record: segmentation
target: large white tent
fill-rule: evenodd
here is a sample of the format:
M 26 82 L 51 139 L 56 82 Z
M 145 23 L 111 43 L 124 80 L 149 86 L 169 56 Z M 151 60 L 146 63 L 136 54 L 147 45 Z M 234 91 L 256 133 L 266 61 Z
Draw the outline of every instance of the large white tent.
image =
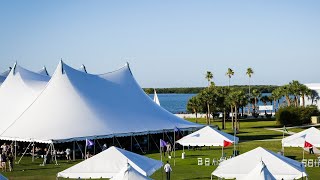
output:
M 106 150 L 69 168 L 57 174 L 57 177 L 72 178 L 111 178 L 115 176 L 119 173 L 129 164 L 133 168 L 141 174 L 145 176 L 149 176 L 153 174 L 156 170 L 162 167 L 162 162 L 157 160 L 156 160 L 140 155 L 118 148 L 112 146 Z
M 211 174 L 218 177 L 227 179 L 240 178 L 244 177 L 252 171 L 257 165 L 262 160 L 272 175 L 277 179 L 289 180 L 298 179 L 302 177 L 307 176 L 304 165 L 299 162 L 286 157 L 268 150 L 261 147 L 257 148 L 243 154 L 227 160 L 220 163 L 216 170 Z
M 1 139 L 50 143 L 54 141 L 59 142 L 78 140 L 83 140 L 87 138 L 104 138 L 116 136 L 126 136 L 147 134 L 163 132 L 165 130 L 172 130 L 176 127 L 180 129 L 188 129 L 202 126 L 177 117 L 156 104 L 145 94 L 134 78 L 128 64 L 122 68 L 113 72 L 100 75 L 94 75 L 82 72 L 72 68 L 65 64 L 61 61 L 55 71 L 46 87 L 30 106 L 24 111 L 6 131 L 1 134 Z
M 311 127 L 305 130 L 282 139 L 282 143 L 283 147 L 304 147 L 306 141 L 307 142 L 311 144 L 316 147 L 320 147 L 320 130 L 314 127 Z
M 178 143 L 184 146 L 224 146 L 225 142 L 225 141 L 233 143 L 238 143 L 239 139 L 238 137 L 235 137 L 229 134 L 219 130 L 213 128 L 209 126 L 207 126 L 203 128 L 188 135 L 177 141 L 177 143 Z
M 3 83 L 0 88 L 0 135 L 4 131 L 29 107 L 43 90 L 49 80 L 49 76 L 44 76 L 34 72 L 25 69 L 16 64 L 15 64 L 13 68 L 8 75 L 6 79 Z
M 270 172 L 266 166 L 263 161 L 260 161 L 255 168 L 246 175 L 245 176 L 241 178 L 237 178 L 237 180 L 276 180 L 276 179 Z
M 117 175 L 113 176 L 110 180 L 150 180 L 152 179 L 148 177 L 141 174 L 136 170 L 129 165 L 128 166 L 128 167 L 123 168 Z

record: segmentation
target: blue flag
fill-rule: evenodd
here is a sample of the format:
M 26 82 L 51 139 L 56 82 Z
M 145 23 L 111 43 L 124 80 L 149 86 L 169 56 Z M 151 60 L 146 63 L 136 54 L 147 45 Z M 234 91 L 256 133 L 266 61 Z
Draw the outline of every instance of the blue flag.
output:
M 93 146 L 94 144 L 94 142 L 88 139 L 86 139 L 86 146 Z
M 160 147 L 165 147 L 167 144 L 164 140 L 160 139 Z

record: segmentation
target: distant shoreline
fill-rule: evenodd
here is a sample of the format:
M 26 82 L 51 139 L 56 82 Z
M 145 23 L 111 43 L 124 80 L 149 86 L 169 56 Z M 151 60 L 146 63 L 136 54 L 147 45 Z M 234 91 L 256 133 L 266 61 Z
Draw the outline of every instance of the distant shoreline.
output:
M 207 87 L 182 87 L 178 88 L 155 88 L 157 93 L 160 94 L 196 94 L 203 90 L 203 89 Z M 250 85 L 251 89 L 258 89 L 260 92 L 265 93 L 271 93 L 274 89 L 278 87 L 279 86 L 273 85 Z M 249 87 L 248 85 L 233 85 L 235 86 L 230 86 L 231 88 L 233 87 L 246 90 L 248 91 Z M 143 88 L 144 91 L 148 94 L 152 94 L 154 93 L 154 89 L 152 88 Z

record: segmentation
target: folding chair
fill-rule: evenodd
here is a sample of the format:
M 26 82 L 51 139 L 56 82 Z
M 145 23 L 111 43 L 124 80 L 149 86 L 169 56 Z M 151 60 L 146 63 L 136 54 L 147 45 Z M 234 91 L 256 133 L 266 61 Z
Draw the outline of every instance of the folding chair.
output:
M 198 160 L 198 165 L 203 165 L 203 161 L 202 158 L 197 158 Z
M 210 158 L 205 158 L 205 166 L 210 166 Z
M 217 161 L 215 158 L 214 159 L 213 157 L 212 164 L 213 165 L 219 165 L 218 159 Z
M 304 166 L 307 167 L 307 161 L 308 160 L 304 159 L 301 161 Z
M 307 162 L 308 167 L 314 167 L 314 164 L 313 159 L 308 159 L 308 164 Z

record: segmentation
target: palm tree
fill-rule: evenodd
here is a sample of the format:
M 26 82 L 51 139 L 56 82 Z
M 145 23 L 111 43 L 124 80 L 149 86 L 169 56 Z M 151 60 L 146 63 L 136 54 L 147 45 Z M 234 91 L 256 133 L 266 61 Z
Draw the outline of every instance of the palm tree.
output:
M 319 99 L 320 101 L 320 97 L 317 91 L 313 90 L 311 90 L 311 94 L 309 98 L 308 96 L 308 99 L 311 99 L 311 103 L 313 106 L 314 101 L 316 104 L 318 101 Z
M 233 108 L 234 106 L 235 114 L 235 118 L 233 122 L 232 121 L 233 127 L 233 129 L 236 128 L 236 130 L 239 130 L 238 115 L 238 109 L 240 105 L 242 100 L 247 97 L 245 95 L 245 94 L 242 90 L 238 90 L 232 89 L 229 94 L 228 99 L 228 100 L 232 106 Z
M 189 100 L 187 104 L 187 111 L 192 112 L 190 113 L 195 113 L 196 119 L 196 123 L 198 123 L 198 120 L 197 115 L 201 108 L 201 103 L 198 96 L 194 96 L 190 99 Z
M 251 91 L 250 86 L 250 82 L 252 75 L 253 73 L 254 75 L 254 73 L 253 69 L 249 67 L 248 69 L 247 67 L 247 71 L 246 74 L 248 75 L 249 79 L 249 100 L 251 98 L 251 94 L 250 89 Z M 248 113 L 250 113 L 250 107 L 248 104 Z
M 274 106 L 275 112 L 278 107 L 279 109 L 280 104 L 279 100 L 283 97 L 281 90 L 281 87 L 277 87 L 279 88 L 274 89 L 272 92 L 271 96 L 274 101 Z M 278 102 L 278 106 L 276 106 L 276 102 Z
M 299 81 L 293 80 L 293 81 L 289 83 L 289 86 L 290 92 L 294 97 L 294 103 L 295 107 L 298 107 L 299 104 L 298 103 L 300 94 L 301 84 L 300 85 Z
M 252 95 L 254 99 L 254 115 L 256 112 L 257 102 L 261 96 L 261 92 L 259 90 L 255 89 L 252 91 Z
M 300 86 L 300 96 L 302 99 L 302 106 L 305 107 L 305 97 L 309 97 L 307 98 L 311 97 L 312 93 L 312 90 L 307 87 L 306 85 L 302 84 Z
M 213 76 L 212 72 L 208 71 L 207 72 L 205 78 L 207 79 L 208 83 L 208 88 L 211 84 L 211 81 L 213 77 Z
M 291 98 L 290 100 L 291 89 L 289 85 L 288 84 L 281 87 L 281 92 L 283 95 L 284 96 L 285 96 L 287 104 L 287 106 L 291 106 Z
M 230 68 L 228 68 L 226 75 L 227 75 L 229 79 L 228 82 L 228 87 L 230 87 L 230 80 L 233 75 L 234 75 L 234 71 Z

